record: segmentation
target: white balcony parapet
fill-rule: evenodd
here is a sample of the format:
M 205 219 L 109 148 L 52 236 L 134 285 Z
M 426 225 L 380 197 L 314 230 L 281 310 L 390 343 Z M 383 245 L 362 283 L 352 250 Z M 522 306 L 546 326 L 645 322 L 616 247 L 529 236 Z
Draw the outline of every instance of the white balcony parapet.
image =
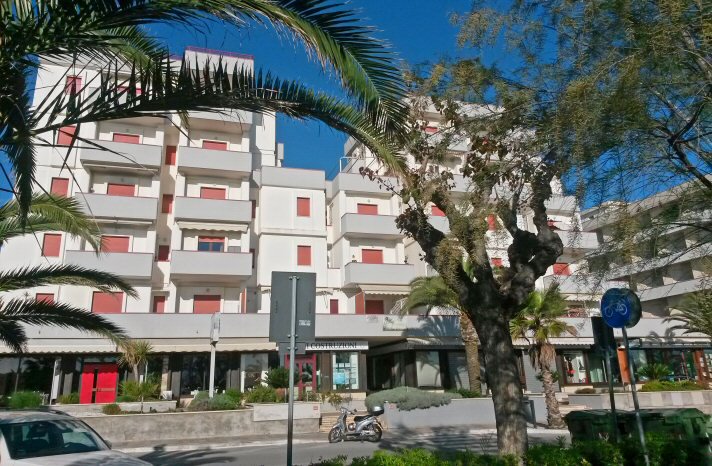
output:
M 545 201 L 545 206 L 548 214 L 571 214 L 577 209 L 577 202 L 575 196 L 552 195 L 549 199 Z
M 157 171 L 161 165 L 163 147 L 155 145 L 126 143 L 100 140 L 92 140 L 93 143 L 100 147 L 84 142 L 79 142 L 79 157 L 81 164 L 88 168 L 97 168 L 152 171 Z
M 408 285 L 415 277 L 415 266 L 412 264 L 374 264 L 366 263 L 352 262 L 347 264 L 344 269 L 344 282 L 345 286 L 357 286 L 361 284 L 394 285 Z
M 332 183 L 332 193 L 335 194 L 341 191 L 374 194 L 379 194 L 385 196 L 389 196 L 393 194 L 389 191 L 376 180 L 372 180 L 367 177 L 363 176 L 359 173 L 354 173 L 340 172 L 334 179 Z M 399 186 L 399 182 L 397 178 L 393 177 L 383 177 L 385 182 L 394 186 Z
M 171 254 L 171 278 L 182 281 L 207 281 L 225 283 L 243 280 L 252 275 L 252 254 L 245 253 L 216 252 L 175 250 Z
M 177 197 L 175 200 L 174 211 L 174 217 L 177 222 L 209 222 L 211 223 L 248 224 L 252 221 L 252 206 L 249 201 L 239 200 L 229 200 L 185 197 Z
M 93 251 L 70 250 L 65 253 L 64 263 L 112 273 L 128 279 L 150 279 L 152 275 L 153 254 L 149 253 L 123 252 L 101 253 L 98 255 Z
M 638 261 L 632 264 L 623 265 L 612 269 L 607 275 L 612 278 L 620 278 L 647 271 L 675 264 L 691 261 L 695 259 L 707 256 L 712 254 L 712 246 L 708 245 L 702 245 L 696 248 L 683 250 L 678 253 L 672 253 L 662 257 L 657 257 L 650 259 L 646 259 Z
M 373 215 L 353 213 L 346 213 L 341 218 L 341 231 L 344 236 L 392 239 L 402 238 L 404 235 L 396 225 L 396 216 L 386 215 Z
M 120 196 L 92 193 L 76 194 L 77 200 L 83 204 L 83 209 L 88 215 L 92 216 L 98 221 L 112 221 L 119 220 L 132 222 L 151 223 L 155 222 L 157 216 L 158 198 L 126 196 Z
M 598 246 L 598 242 L 596 234 L 592 232 L 561 230 L 556 230 L 556 232 L 562 240 L 564 248 L 569 250 L 578 249 L 595 250 Z
M 610 288 L 622 288 L 627 287 L 626 282 L 610 281 L 592 274 L 576 274 L 572 275 L 548 275 L 543 277 L 543 283 L 546 290 L 553 284 L 558 284 L 560 292 L 567 294 L 594 295 L 600 295 Z
M 451 316 L 383 315 L 347 314 L 332 315 L 323 314 L 317 314 L 316 338 L 377 338 L 390 337 L 396 339 L 405 337 L 426 338 L 460 338 L 459 317 L 455 315 Z
M 188 112 L 188 117 L 191 119 L 201 119 L 217 121 L 232 124 L 239 124 L 242 126 L 248 126 L 254 124 L 255 120 L 255 116 L 253 112 L 226 108 L 224 109 L 217 109 L 213 112 L 207 111 L 194 111 Z
M 642 302 L 685 294 L 701 290 L 703 287 L 705 277 L 693 279 L 692 280 L 682 281 L 666 285 L 653 287 L 637 292 Z
M 179 173 L 190 175 L 218 175 L 222 177 L 240 177 L 249 176 L 252 170 L 252 155 L 248 152 L 229 151 L 223 150 L 206 149 L 198 147 L 179 146 L 178 151 L 177 165 Z

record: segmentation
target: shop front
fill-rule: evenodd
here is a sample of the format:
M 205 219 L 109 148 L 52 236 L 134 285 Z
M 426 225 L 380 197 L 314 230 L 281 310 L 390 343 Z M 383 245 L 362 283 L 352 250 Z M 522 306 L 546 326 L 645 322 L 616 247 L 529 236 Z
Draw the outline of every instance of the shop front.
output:
M 369 347 L 368 341 L 347 341 L 343 340 L 329 341 L 324 340 L 311 343 L 306 345 L 306 355 L 296 357 L 297 369 L 299 373 L 300 389 L 312 390 L 322 392 L 366 392 L 366 353 Z

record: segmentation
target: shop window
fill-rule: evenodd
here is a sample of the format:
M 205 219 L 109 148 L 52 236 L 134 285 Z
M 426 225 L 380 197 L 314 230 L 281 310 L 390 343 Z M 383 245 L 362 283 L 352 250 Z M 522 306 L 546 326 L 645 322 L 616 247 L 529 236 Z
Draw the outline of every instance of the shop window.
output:
M 357 206 L 357 214 L 372 215 L 378 215 L 378 205 L 374 204 L 358 203 Z
M 268 353 L 247 353 L 241 355 L 241 362 L 240 366 L 242 370 L 242 391 L 244 392 L 257 386 L 261 386 L 265 375 L 268 369 Z
M 174 200 L 174 196 L 171 194 L 164 194 L 162 197 L 162 213 L 166 213 L 167 214 L 172 213 L 173 204 Z
M 164 313 L 165 310 L 166 296 L 154 296 L 153 299 L 152 312 L 155 313 Z
M 107 195 L 132 197 L 135 196 L 136 186 L 132 184 L 108 183 L 107 188 Z
M 49 303 L 50 304 L 54 303 L 54 294 L 52 293 L 37 293 L 35 297 L 35 300 L 39 302 Z
M 76 126 L 65 126 L 58 129 L 57 140 L 57 145 L 62 146 L 70 146 L 75 138 L 76 130 Z
M 61 234 L 52 234 L 46 233 L 43 238 L 42 251 L 42 256 L 49 257 L 59 257 L 60 253 L 61 238 Z
M 74 95 L 80 92 L 82 84 L 82 78 L 79 76 L 67 76 L 65 82 L 65 88 L 64 90 L 65 94 Z
M 383 264 L 383 250 L 377 249 L 362 249 L 361 253 L 362 257 L 362 262 L 369 264 Z
M 564 375 L 564 380 L 565 384 L 589 384 L 590 382 L 588 377 L 586 364 L 584 354 L 582 351 L 563 351 L 561 358 Z
M 129 252 L 130 236 L 101 235 L 101 251 L 108 253 L 122 253 Z
M 297 248 L 297 266 L 312 266 L 312 261 L 311 246 L 305 245 L 298 245 Z
M 140 135 L 136 134 L 124 133 L 113 133 L 112 138 L 113 142 L 117 142 L 133 144 L 140 144 Z
M 310 198 L 304 197 L 297 197 L 297 216 L 302 217 L 310 217 Z
M 384 300 L 365 300 L 365 314 L 384 314 Z
M 434 205 L 432 206 L 431 207 L 431 215 L 434 216 L 443 217 L 445 216 L 445 212 L 436 206 Z
M 601 383 L 606 383 L 607 381 L 605 369 L 605 362 L 601 355 L 594 352 L 590 352 L 587 354 L 590 379 L 590 383 L 596 384 Z
M 467 361 L 465 352 L 459 351 L 451 351 L 447 353 L 448 359 L 448 374 L 450 382 L 450 387 L 457 389 L 470 389 L 468 369 L 467 368 Z
M 439 352 L 437 351 L 416 351 L 416 369 L 417 383 L 419 387 L 425 387 L 438 388 L 442 387 Z
M 223 252 L 225 249 L 225 237 L 214 237 L 202 236 L 198 238 L 198 251 L 213 252 Z
M 339 300 L 337 299 L 330 299 L 330 314 L 339 314 Z
M 69 179 L 67 178 L 53 177 L 51 182 L 50 193 L 55 196 L 60 196 L 67 197 L 68 193 Z
M 188 395 L 194 394 L 198 391 L 204 391 L 209 389 L 210 361 L 210 353 L 195 353 L 193 354 L 184 354 L 182 359 L 181 380 L 181 395 Z M 219 393 L 227 388 L 226 384 L 228 371 L 230 366 L 229 353 L 216 353 L 215 368 L 215 388 Z
M 202 148 L 206 149 L 215 150 L 227 151 L 228 149 L 228 143 L 223 141 L 206 140 L 202 140 Z
M 193 314 L 212 314 L 220 312 L 221 296 L 219 295 L 195 295 L 193 305 Z
M 358 365 L 359 356 L 358 352 L 332 352 L 332 390 L 359 390 L 359 363 Z
M 200 197 L 206 199 L 218 199 L 222 200 L 226 199 L 226 188 L 222 188 L 200 187 Z
M 123 292 L 99 292 L 97 291 L 93 293 L 91 309 L 93 313 L 102 314 L 122 313 L 123 297 Z

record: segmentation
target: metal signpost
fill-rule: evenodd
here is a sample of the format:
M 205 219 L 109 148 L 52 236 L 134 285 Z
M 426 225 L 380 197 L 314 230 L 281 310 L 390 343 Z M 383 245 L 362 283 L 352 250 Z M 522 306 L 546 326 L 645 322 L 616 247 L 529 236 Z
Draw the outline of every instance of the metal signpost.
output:
M 626 327 L 632 327 L 637 324 L 641 316 L 641 305 L 638 297 L 633 291 L 623 288 L 613 288 L 606 291 L 603 296 L 601 302 L 601 315 L 606 324 L 613 328 L 620 328 L 622 332 L 627 361 L 630 373 L 630 379 L 636 419 L 637 428 L 644 456 L 646 466 L 650 465 L 649 457 L 645 439 L 637 393 L 635 374 L 635 368 L 632 360 L 630 356 L 630 350 Z
M 209 398 L 213 398 L 214 394 L 215 367 L 216 351 L 216 345 L 219 340 L 220 328 L 220 313 L 216 313 L 211 315 L 211 330 L 210 335 L 211 353 L 210 357 L 209 380 Z
M 284 343 L 288 342 L 290 368 L 289 373 L 288 421 L 287 442 L 287 466 L 293 466 L 293 426 L 295 357 L 299 345 L 302 353 L 306 343 L 315 343 L 315 309 L 316 287 L 316 274 L 312 273 L 280 272 L 272 272 L 272 280 L 269 340 L 279 344 L 280 352 L 280 358 L 283 359 Z
M 600 349 L 605 362 L 605 369 L 607 376 L 609 391 L 609 398 L 612 414 L 611 419 L 612 429 L 614 433 L 616 442 L 620 441 L 620 435 L 619 435 L 613 384 L 612 369 L 611 360 L 616 351 L 615 339 L 613 333 L 613 329 L 604 323 L 601 317 L 593 316 L 591 319 L 595 345 Z

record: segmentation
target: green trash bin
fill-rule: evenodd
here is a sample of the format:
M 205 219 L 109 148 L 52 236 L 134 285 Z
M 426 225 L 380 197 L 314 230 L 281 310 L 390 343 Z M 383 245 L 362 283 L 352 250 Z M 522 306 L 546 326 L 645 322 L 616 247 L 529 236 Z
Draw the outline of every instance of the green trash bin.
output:
M 571 441 L 581 441 L 601 439 L 613 441 L 616 438 L 611 419 L 612 415 L 610 410 L 596 409 L 588 410 L 573 411 L 567 414 L 565 418 L 571 437 Z M 629 412 L 618 410 L 616 411 L 619 430 L 625 427 L 626 421 L 624 419 Z

